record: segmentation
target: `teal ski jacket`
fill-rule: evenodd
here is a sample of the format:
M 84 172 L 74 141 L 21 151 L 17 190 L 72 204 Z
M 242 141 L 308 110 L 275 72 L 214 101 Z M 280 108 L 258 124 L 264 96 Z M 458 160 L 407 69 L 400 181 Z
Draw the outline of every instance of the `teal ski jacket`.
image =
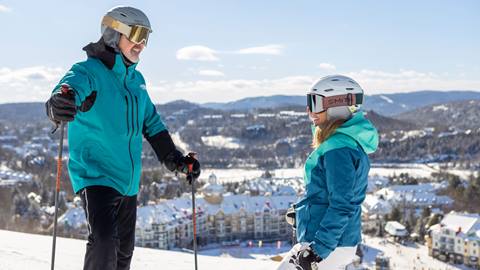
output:
M 336 247 L 349 246 L 354 246 L 361 242 L 361 204 L 365 197 L 370 166 L 369 159 L 367 155 L 376 151 L 378 144 L 378 134 L 375 128 L 364 116 L 362 112 L 358 112 L 341 126 L 325 141 L 308 156 L 304 168 L 304 179 L 306 187 L 305 195 L 295 204 L 297 233 L 297 241 L 302 242 L 310 242 L 315 253 L 322 258 L 326 258 Z
M 141 173 L 141 163 L 142 141 L 144 136 L 148 138 L 166 129 L 147 92 L 144 78 L 140 72 L 136 70 L 136 63 L 127 67 L 121 55 L 117 53 L 99 50 L 98 44 L 92 43 L 83 49 L 87 51 L 88 58 L 84 62 L 75 63 L 52 91 L 57 92 L 62 84 L 68 84 L 75 93 L 76 104 L 79 108 L 74 120 L 68 124 L 68 139 L 69 155 L 68 170 L 73 188 L 76 193 L 86 186 L 100 185 L 112 187 L 125 196 L 131 196 L 138 193 Z

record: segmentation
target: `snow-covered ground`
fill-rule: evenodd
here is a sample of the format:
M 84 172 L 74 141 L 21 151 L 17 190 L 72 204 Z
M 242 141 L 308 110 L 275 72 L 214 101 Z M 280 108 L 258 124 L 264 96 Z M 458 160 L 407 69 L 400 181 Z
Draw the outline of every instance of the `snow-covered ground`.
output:
M 433 168 L 424 164 L 372 164 L 369 175 L 376 175 L 388 177 L 388 176 L 399 175 L 402 173 L 407 173 L 413 177 L 430 177 L 432 173 L 438 171 Z
M 0 270 L 48 269 L 50 265 L 52 237 L 48 236 L 20 233 L 0 230 L 0 239 L 2 239 L 0 247 Z M 289 248 L 286 244 L 279 248 L 275 245 L 271 244 L 260 247 L 231 247 L 202 250 L 198 258 L 199 268 L 204 269 L 257 270 L 277 269 L 278 263 L 269 259 L 270 257 L 280 253 L 285 254 Z M 407 246 L 391 243 L 380 238 L 364 236 L 364 258 L 363 265 L 370 269 L 374 269 L 375 256 L 382 251 L 390 260 L 390 266 L 394 269 L 419 269 L 430 270 L 471 269 L 462 265 L 454 265 L 445 263 L 428 256 L 427 246 L 412 244 Z M 136 247 L 132 263 L 132 269 L 140 270 L 147 269 L 157 269 L 161 265 L 162 270 L 174 270 L 193 269 L 193 255 L 187 252 L 169 251 Z M 86 241 L 73 239 L 57 238 L 56 270 L 69 270 L 82 269 Z
M 394 100 L 392 100 L 389 98 L 383 95 L 381 95 L 380 98 L 391 104 L 395 103 L 392 101 Z
M 377 175 L 386 177 L 395 175 L 399 175 L 402 173 L 407 173 L 411 176 L 416 177 L 431 177 L 431 174 L 436 172 L 437 173 L 441 171 L 450 173 L 458 176 L 463 179 L 467 180 L 470 175 L 473 171 L 469 170 L 453 169 L 440 169 L 441 164 L 437 163 L 421 164 L 423 163 L 411 163 L 389 164 L 381 164 L 373 163 L 370 170 L 369 175 Z
M 52 240 L 51 236 L 46 236 L 13 232 L 0 230 L 0 270 L 50 269 L 51 248 Z M 151 249 L 135 247 L 132 263 L 132 269 L 141 270 L 157 269 L 168 270 L 189 270 L 194 269 L 194 265 L 193 254 L 181 252 Z M 198 262 L 200 269 L 217 269 L 242 270 L 248 269 L 257 270 L 275 269 L 278 264 L 277 262 L 267 260 L 245 259 L 219 257 L 211 256 L 199 255 Z M 73 239 L 57 238 L 56 266 L 55 270 L 69 270 L 82 269 L 86 241 Z
M 238 139 L 231 137 L 226 137 L 221 135 L 218 135 L 214 136 L 202 136 L 201 139 L 204 144 L 208 146 L 210 146 L 216 148 L 235 149 L 242 148 L 243 146 Z
M 433 112 L 441 110 L 443 111 L 447 111 L 449 108 L 445 105 L 441 104 L 443 105 L 434 106 L 432 109 Z
M 184 151 L 185 151 L 189 150 L 189 146 L 182 140 L 178 132 L 175 133 L 171 134 L 172 139 L 177 147 Z
M 411 177 L 426 178 L 431 177 L 432 173 L 441 171 L 438 163 L 426 164 L 415 163 L 393 164 L 377 164 L 373 163 L 371 167 L 369 175 L 374 176 L 389 177 L 395 175 L 399 176 L 402 173 L 408 173 Z M 204 169 L 200 178 L 200 180 L 207 180 L 211 173 L 214 173 L 217 177 L 219 183 L 236 182 L 240 182 L 244 180 L 249 180 L 258 178 L 266 171 L 257 169 Z M 303 177 L 303 167 L 298 168 L 277 169 L 270 172 L 277 178 L 286 178 Z M 463 179 L 467 180 L 472 171 L 468 170 L 452 169 L 442 170 L 457 175 Z
M 234 258 L 255 259 L 259 260 L 270 261 L 272 257 L 288 252 L 291 248 L 291 245 L 286 242 L 282 243 L 278 245 L 273 243 L 264 244 L 260 247 L 258 241 L 254 241 L 251 247 L 247 247 L 245 243 L 243 243 L 239 246 L 226 247 L 212 248 L 208 248 L 199 252 L 203 255 L 213 256 L 217 256 Z
M 259 178 L 266 170 L 252 169 L 202 169 L 202 173 L 199 180 L 207 181 L 210 175 L 213 173 L 215 174 L 217 178 L 219 183 L 238 182 L 245 180 L 249 180 Z M 303 168 L 293 168 L 289 169 L 277 169 L 270 172 L 275 176 L 279 178 L 284 178 L 303 177 Z
M 448 264 L 428 256 L 428 251 L 426 246 L 422 245 L 412 244 L 408 246 L 401 245 L 388 242 L 383 239 L 375 237 L 364 237 L 366 247 L 364 250 L 364 263 L 368 268 L 373 269 L 376 255 L 380 252 L 383 252 L 386 256 L 390 258 L 390 266 L 394 269 L 401 269 L 436 270 L 471 269 L 462 265 L 456 265 Z

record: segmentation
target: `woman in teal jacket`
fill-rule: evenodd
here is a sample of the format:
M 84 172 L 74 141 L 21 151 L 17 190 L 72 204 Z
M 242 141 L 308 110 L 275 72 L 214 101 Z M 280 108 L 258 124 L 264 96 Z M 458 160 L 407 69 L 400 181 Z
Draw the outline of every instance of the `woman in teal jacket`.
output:
M 376 130 L 359 109 L 363 101 L 363 90 L 355 81 L 348 77 L 336 75 L 323 78 L 313 85 L 307 95 L 309 115 L 313 123 L 314 138 L 313 143 L 314 150 L 309 156 L 305 164 L 304 179 L 306 189 L 305 194 L 295 205 L 297 237 L 299 244 L 293 250 L 291 263 L 301 269 L 312 269 L 312 264 L 316 264 L 319 269 L 344 269 L 345 265 L 351 262 L 355 255 L 356 245 L 361 242 L 361 204 L 365 197 L 368 174 L 370 167 L 369 159 L 367 155 L 375 151 L 378 144 L 378 135 Z
M 146 46 L 151 29 L 150 23 L 143 11 L 130 7 L 116 7 L 109 11 L 102 19 L 102 37 L 98 42 L 87 45 L 84 49 L 88 57 L 85 61 L 76 63 L 59 82 L 46 104 L 48 118 L 57 124 L 63 121 L 69 122 L 68 127 L 69 158 L 68 169 L 74 192 L 81 195 L 86 215 L 87 226 L 89 234 L 84 264 L 84 269 L 120 270 L 129 268 L 134 249 L 137 197 L 140 183 L 142 142 L 143 137 L 150 143 L 156 154 L 159 161 L 172 171 L 187 173 L 189 165 L 193 165 L 193 179 L 198 178 L 200 171 L 200 164 L 193 158 L 178 151 L 147 92 L 144 78 L 136 68 L 140 54 Z M 60 90 L 67 88 L 66 93 Z

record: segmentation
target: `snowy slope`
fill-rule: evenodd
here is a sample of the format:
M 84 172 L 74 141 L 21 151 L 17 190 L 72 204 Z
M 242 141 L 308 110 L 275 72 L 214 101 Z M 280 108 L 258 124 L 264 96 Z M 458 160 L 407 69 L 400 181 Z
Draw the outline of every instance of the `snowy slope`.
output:
M 49 269 L 50 263 L 52 238 L 48 236 L 20 233 L 0 230 L 0 270 Z M 461 265 L 453 265 L 445 263 L 428 256 L 426 246 L 413 244 L 406 246 L 391 243 L 376 237 L 370 237 L 363 235 L 364 245 L 363 251 L 365 255 L 363 265 L 373 270 L 375 258 L 379 252 L 383 252 L 390 260 L 392 269 L 430 269 L 434 270 L 455 269 L 472 269 Z M 189 253 L 141 248 L 136 247 L 132 263 L 132 269 L 139 270 L 155 269 L 170 270 L 189 270 L 194 269 L 193 262 L 193 255 Z M 256 257 L 261 259 L 241 259 L 229 257 L 225 254 L 217 256 L 225 252 L 244 256 L 245 250 L 218 249 L 203 252 L 204 254 L 217 255 L 213 256 L 199 255 L 198 260 L 200 269 L 259 270 L 276 269 L 278 262 L 267 260 L 266 256 L 256 255 L 247 257 Z M 56 270 L 69 270 L 82 269 L 85 241 L 62 238 L 57 239 Z M 273 248 L 269 248 L 268 254 L 273 254 Z M 279 252 L 286 252 L 284 248 Z
M 400 114 L 394 117 L 397 119 L 413 123 L 422 126 L 435 126 L 454 127 L 465 130 L 469 129 L 473 130 L 477 130 L 480 125 L 480 120 L 478 116 L 480 109 L 480 100 L 476 99 L 470 100 L 456 101 L 431 105 L 423 107 Z
M 0 270 L 50 269 L 51 248 L 52 240 L 51 236 L 46 236 L 13 232 L 0 230 Z M 141 270 L 155 269 L 170 270 L 189 270 L 194 269 L 193 260 L 193 254 L 178 252 L 161 250 L 141 248 L 136 247 L 132 263 L 132 269 Z M 242 259 L 207 256 L 198 256 L 199 269 L 216 269 L 243 270 L 247 269 L 254 270 L 259 270 L 274 269 L 278 263 L 272 261 L 249 259 Z M 86 241 L 73 239 L 57 238 L 56 270 L 69 270 L 82 269 L 85 246 Z

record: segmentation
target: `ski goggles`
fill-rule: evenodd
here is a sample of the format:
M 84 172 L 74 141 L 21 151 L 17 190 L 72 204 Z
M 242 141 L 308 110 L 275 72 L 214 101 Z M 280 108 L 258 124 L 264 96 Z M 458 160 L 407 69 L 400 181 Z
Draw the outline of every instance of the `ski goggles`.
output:
M 124 35 L 133 43 L 138 44 L 144 43 L 146 47 L 149 35 L 153 31 L 149 28 L 141 25 L 136 25 L 130 26 L 119 21 L 110 16 L 103 16 L 102 24 L 113 29 L 118 32 Z
M 316 94 L 307 94 L 307 105 L 310 111 L 310 112 L 317 113 L 323 112 L 329 108 L 335 107 L 346 106 L 359 105 L 363 103 L 363 93 L 356 94 L 348 93 L 349 94 L 326 97 Z

